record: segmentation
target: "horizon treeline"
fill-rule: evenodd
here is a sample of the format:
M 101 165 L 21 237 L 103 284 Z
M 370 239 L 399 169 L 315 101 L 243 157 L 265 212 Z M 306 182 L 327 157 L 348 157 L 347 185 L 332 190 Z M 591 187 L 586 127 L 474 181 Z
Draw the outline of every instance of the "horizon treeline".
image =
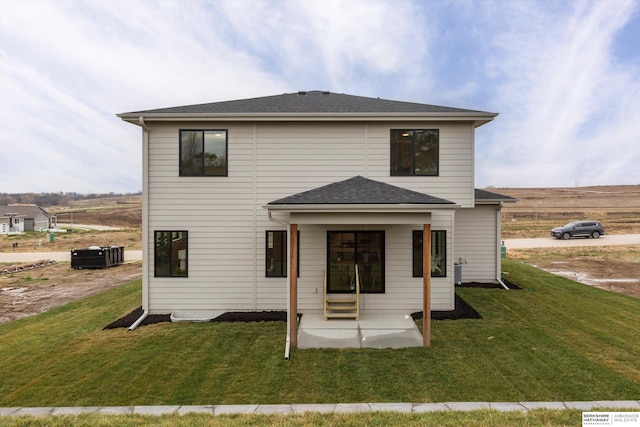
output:
M 13 203 L 24 204 L 34 204 L 41 207 L 61 205 L 66 205 L 73 201 L 112 197 L 139 196 L 143 192 L 127 193 L 99 193 L 83 194 L 74 192 L 58 193 L 0 193 L 0 206 L 6 206 Z

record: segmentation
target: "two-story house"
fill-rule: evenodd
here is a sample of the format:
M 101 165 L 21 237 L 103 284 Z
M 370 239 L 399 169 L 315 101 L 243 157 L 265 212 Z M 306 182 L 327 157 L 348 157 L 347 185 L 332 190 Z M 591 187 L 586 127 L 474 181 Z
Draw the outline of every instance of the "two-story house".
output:
M 474 188 L 474 129 L 494 119 L 494 113 L 317 91 L 311 91 L 256 98 L 124 113 L 117 116 L 142 128 L 143 158 L 143 308 L 146 314 L 179 312 L 181 317 L 213 317 L 225 311 L 249 311 L 288 310 L 291 341 L 295 347 L 296 313 L 325 314 L 326 318 L 354 315 L 348 310 L 326 308 L 331 297 L 347 301 L 355 295 L 359 313 L 408 313 L 424 310 L 426 320 L 431 310 L 454 310 L 454 264 L 462 262 L 462 281 L 497 282 L 500 278 L 500 209 L 509 198 Z

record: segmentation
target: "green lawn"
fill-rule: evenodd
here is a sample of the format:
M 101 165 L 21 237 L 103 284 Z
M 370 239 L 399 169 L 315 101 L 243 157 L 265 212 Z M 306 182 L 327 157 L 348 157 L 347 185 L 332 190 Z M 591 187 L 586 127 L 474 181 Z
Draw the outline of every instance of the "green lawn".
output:
M 635 400 L 640 397 L 640 300 L 579 284 L 507 259 L 503 267 L 524 290 L 460 289 L 456 291 L 485 318 L 478 320 L 434 321 L 432 325 L 432 347 L 394 350 L 354 349 L 292 350 L 290 362 L 283 359 L 286 324 L 279 322 L 245 324 L 223 323 L 165 323 L 141 327 L 133 332 L 123 329 L 105 331 L 101 328 L 140 305 L 140 281 L 31 317 L 0 326 L 0 406 L 59 406 L 282 403 L 493 401 L 532 401 Z

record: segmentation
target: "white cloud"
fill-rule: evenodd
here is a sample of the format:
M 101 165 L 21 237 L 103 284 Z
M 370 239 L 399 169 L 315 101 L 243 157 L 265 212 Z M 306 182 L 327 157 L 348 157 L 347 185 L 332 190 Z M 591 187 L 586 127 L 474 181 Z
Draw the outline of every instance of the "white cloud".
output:
M 615 63 L 612 53 L 612 44 L 617 32 L 625 25 L 636 5 L 632 2 L 619 1 L 614 8 L 609 2 L 570 3 L 567 10 L 536 8 L 524 3 L 517 3 L 501 17 L 506 29 L 499 31 L 492 41 L 498 53 L 489 64 L 496 79 L 502 80 L 495 89 L 496 99 L 501 109 L 501 115 L 488 133 L 490 144 L 480 156 L 484 171 L 482 179 L 486 185 L 498 182 L 509 185 L 530 186 L 572 185 L 576 182 L 583 184 L 606 184 L 605 175 L 593 169 L 608 161 L 625 163 L 625 158 L 638 159 L 640 147 L 636 144 L 629 145 L 632 139 L 638 140 L 639 107 L 637 99 L 628 97 L 629 93 L 637 93 L 640 83 L 637 70 L 629 70 Z M 502 168 L 490 168 L 491 159 L 502 159 Z M 618 178 L 630 183 L 639 176 L 633 174 Z M 619 140 L 611 141 L 612 133 L 621 134 Z M 601 162 L 595 164 L 591 159 L 600 155 Z M 626 99 L 629 103 L 618 103 L 619 99 Z
M 640 81 L 637 61 L 613 56 L 615 39 L 638 12 L 637 0 L 554 2 L 440 2 L 365 0 L 242 0 L 210 1 L 0 0 L 0 192 L 27 191 L 135 191 L 141 188 L 140 128 L 121 122 L 114 114 L 122 112 L 316 89 L 501 112 L 496 121 L 478 129 L 476 168 L 478 185 L 564 185 L 598 183 L 638 182 L 640 124 Z

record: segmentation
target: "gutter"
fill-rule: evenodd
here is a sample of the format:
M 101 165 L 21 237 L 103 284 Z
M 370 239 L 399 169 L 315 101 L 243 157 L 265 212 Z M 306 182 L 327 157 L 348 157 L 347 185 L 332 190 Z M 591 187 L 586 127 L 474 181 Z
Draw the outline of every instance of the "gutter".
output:
M 148 157 L 149 131 L 143 118 L 141 115 L 138 119 L 138 123 L 143 130 L 143 145 L 142 149 L 143 169 L 143 193 L 142 232 L 143 259 L 142 266 L 142 301 L 143 313 L 127 330 L 133 331 L 146 319 L 149 314 L 149 301 L 148 278 L 148 228 L 148 177 Z
M 287 293 L 286 291 L 287 299 L 286 305 L 287 309 L 287 314 L 286 337 L 284 355 L 284 359 L 288 361 L 290 358 L 290 348 L 291 338 L 290 327 L 291 323 L 290 302 L 290 294 L 289 290 L 291 286 L 290 281 L 290 276 L 288 273 L 287 278 Z M 289 223 L 283 220 L 277 219 L 272 216 L 272 212 L 268 209 L 268 219 L 273 222 L 280 224 L 287 227 L 287 233 L 290 233 L 289 227 Z M 291 254 L 289 244 L 289 239 L 287 239 L 287 266 L 289 266 L 291 261 L 290 258 Z M 297 316 L 297 312 L 295 315 Z

